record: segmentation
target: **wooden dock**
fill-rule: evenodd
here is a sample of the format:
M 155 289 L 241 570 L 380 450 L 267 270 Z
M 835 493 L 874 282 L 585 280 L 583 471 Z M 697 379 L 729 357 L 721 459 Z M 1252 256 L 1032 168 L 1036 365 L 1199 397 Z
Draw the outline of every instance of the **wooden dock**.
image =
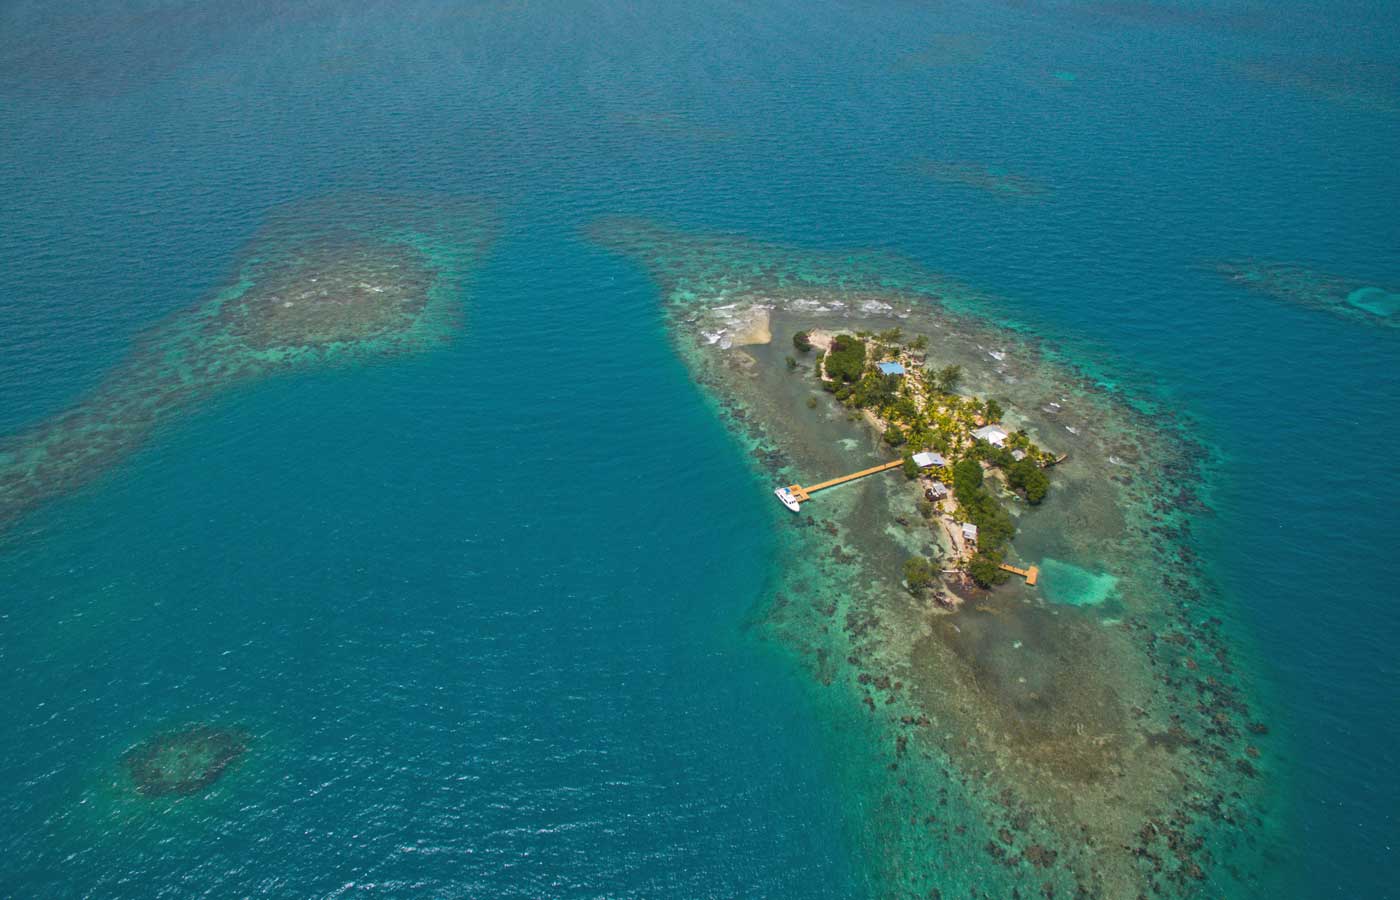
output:
M 884 464 L 859 471 L 807 487 L 797 484 L 789 485 L 788 490 L 798 502 L 804 502 L 810 499 L 812 493 L 832 487 L 870 475 L 886 471 L 903 465 L 903 460 L 899 459 Z
M 1038 579 L 1039 571 L 1038 567 L 1033 565 L 1028 568 L 1019 568 L 1003 562 L 998 568 L 1024 577 L 1028 586 L 1032 586 L 1036 585 Z

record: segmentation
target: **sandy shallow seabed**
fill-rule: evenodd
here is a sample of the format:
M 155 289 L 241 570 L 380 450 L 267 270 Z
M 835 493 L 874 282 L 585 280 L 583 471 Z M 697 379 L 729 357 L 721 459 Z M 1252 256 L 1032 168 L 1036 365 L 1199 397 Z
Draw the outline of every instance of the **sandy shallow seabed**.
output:
M 952 284 L 914 290 L 857 262 L 721 239 L 708 240 L 617 221 L 596 229 L 594 237 L 643 261 L 662 289 L 673 339 L 696 379 L 775 484 L 824 479 L 891 457 L 864 422 L 819 390 L 808 358 L 792 349 L 790 334 L 806 328 L 884 331 L 929 335 L 928 364 L 963 366 L 963 392 L 1002 399 L 1012 424 L 1026 428 L 1039 445 L 1071 457 L 1053 472 L 1051 493 L 1039 509 L 1008 500 L 1019 525 L 1014 557 L 1046 567 L 1045 581 L 1033 590 L 1019 583 L 974 595 L 954 614 L 909 596 L 899 585 L 901 562 L 912 553 L 940 554 L 942 541 L 916 511 L 917 491 L 899 475 L 879 476 L 824 493 L 779 521 L 787 534 L 783 578 L 761 625 L 802 656 L 819 682 L 848 693 L 880 727 L 883 776 L 868 808 L 890 894 L 937 897 L 956 885 L 978 896 L 1238 896 L 1259 891 L 1279 849 L 1269 802 L 1269 726 L 1255 719 L 1210 605 L 1218 601 L 1198 579 L 1189 519 L 1204 510 L 1197 490 L 1203 453 L 1174 424 L 1143 412 L 1050 360 L 1031 341 L 947 310 Z M 753 340 L 760 317 L 773 341 Z M 784 361 L 789 354 L 803 359 L 795 372 Z

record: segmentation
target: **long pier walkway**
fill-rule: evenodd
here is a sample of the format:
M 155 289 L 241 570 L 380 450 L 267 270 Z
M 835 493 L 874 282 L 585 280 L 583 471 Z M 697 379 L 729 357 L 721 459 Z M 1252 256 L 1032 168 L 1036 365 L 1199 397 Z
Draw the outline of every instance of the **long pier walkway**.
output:
M 810 499 L 810 494 L 870 475 L 886 471 L 903 465 L 904 460 L 900 459 L 816 484 L 808 487 L 797 484 L 790 485 L 788 489 L 794 499 L 801 503 Z

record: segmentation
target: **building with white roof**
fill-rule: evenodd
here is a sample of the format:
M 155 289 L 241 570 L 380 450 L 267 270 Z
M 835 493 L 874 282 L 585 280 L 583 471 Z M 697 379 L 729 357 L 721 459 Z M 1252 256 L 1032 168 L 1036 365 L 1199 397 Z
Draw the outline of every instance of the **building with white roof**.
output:
M 973 431 L 972 436 L 978 440 L 986 442 L 995 447 L 1002 448 L 1011 434 L 1001 424 L 989 424 Z

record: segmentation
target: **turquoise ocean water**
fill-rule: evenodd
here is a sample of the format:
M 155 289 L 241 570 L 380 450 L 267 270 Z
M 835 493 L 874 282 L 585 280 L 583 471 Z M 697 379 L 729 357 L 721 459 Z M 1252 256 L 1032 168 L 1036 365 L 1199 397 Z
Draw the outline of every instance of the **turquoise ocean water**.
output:
M 1395 332 L 1244 291 L 1211 270 L 1220 258 L 1279 259 L 1394 289 L 1400 282 L 1400 15 L 1392 4 L 943 3 L 939 4 L 312 3 L 4 5 L 0 23 L 0 434 L 57 413 L 119 363 L 142 332 L 219 288 L 269 210 L 337 191 L 473 198 L 492 211 L 494 240 L 463 299 L 465 322 L 453 342 L 429 353 L 244 383 L 193 409 L 100 479 L 20 520 L 0 543 L 0 784 L 0 895 L 11 896 L 855 897 L 879 892 L 876 838 L 864 824 L 861 735 L 789 658 L 748 629 L 782 563 L 776 504 L 738 445 L 715 419 L 667 341 L 655 288 L 636 267 L 589 242 L 582 229 L 603 215 L 639 215 L 698 232 L 732 232 L 804 247 L 888 248 L 974 285 L 1118 389 L 1163 402 L 1220 454 L 1196 553 L 1227 599 L 1227 628 L 1266 708 L 1301 897 L 1389 897 L 1400 796 L 1394 648 L 1400 629 L 1391 551 L 1400 531 L 1400 382 Z M 254 753 L 200 802 L 143 808 L 111 797 L 121 753 L 153 731 L 191 721 L 237 722 L 255 735 Z M 1026 195 L 986 189 L 971 172 L 1014 173 L 1039 187 Z

